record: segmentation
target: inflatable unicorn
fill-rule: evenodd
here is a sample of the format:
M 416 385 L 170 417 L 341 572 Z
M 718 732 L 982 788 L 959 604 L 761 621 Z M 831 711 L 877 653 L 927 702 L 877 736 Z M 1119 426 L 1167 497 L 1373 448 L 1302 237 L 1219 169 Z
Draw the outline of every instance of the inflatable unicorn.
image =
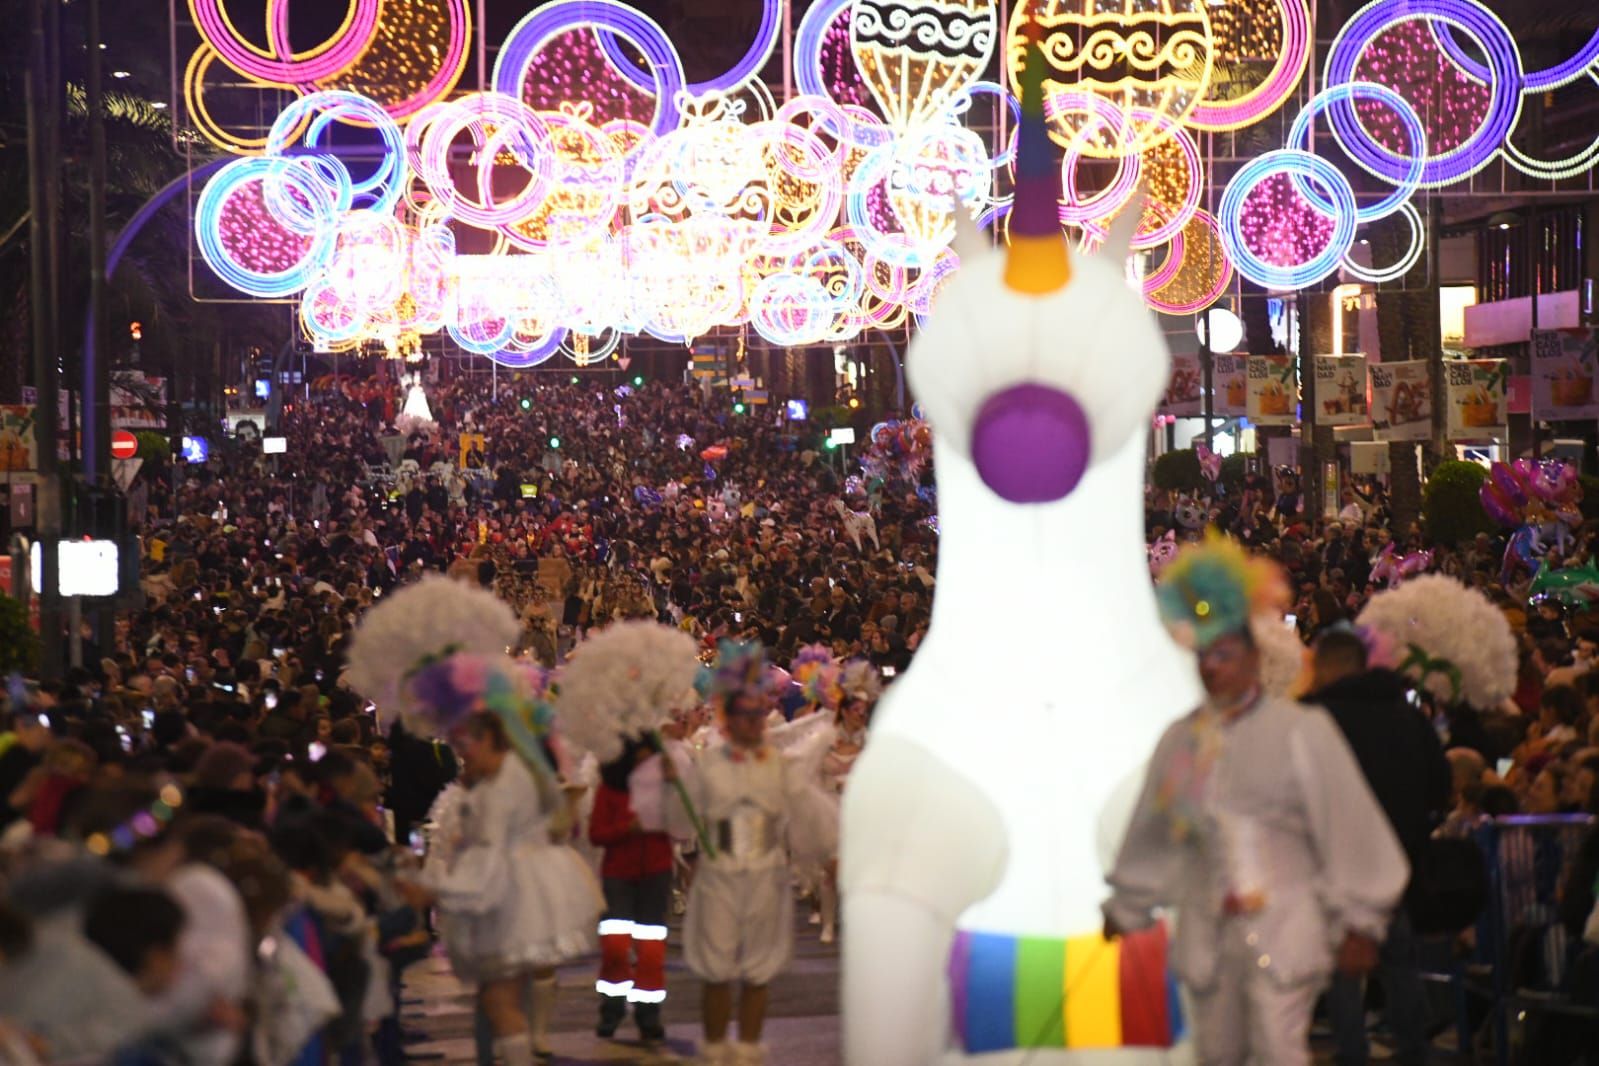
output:
M 1158 618 L 1144 545 L 1142 499 L 1147 431 L 1170 368 L 1161 330 L 1124 273 L 1130 225 L 1113 234 L 1099 257 L 1070 255 L 1057 218 L 1060 174 L 1045 136 L 1038 54 L 1025 67 L 1018 181 L 1008 252 L 995 251 L 971 230 L 956 232 L 961 263 L 909 351 L 908 372 L 934 431 L 941 529 L 938 589 L 930 629 L 912 665 L 884 699 L 844 797 L 840 879 L 844 898 L 843 1044 L 849 1066 L 919 1066 L 973 1062 L 990 1066 L 1167 1063 L 1182 1032 L 1181 1010 L 1166 973 L 1163 930 L 1106 943 L 1100 936 L 1104 878 L 1142 782 L 1144 763 L 1167 722 L 1200 701 L 1194 659 L 1171 641 Z

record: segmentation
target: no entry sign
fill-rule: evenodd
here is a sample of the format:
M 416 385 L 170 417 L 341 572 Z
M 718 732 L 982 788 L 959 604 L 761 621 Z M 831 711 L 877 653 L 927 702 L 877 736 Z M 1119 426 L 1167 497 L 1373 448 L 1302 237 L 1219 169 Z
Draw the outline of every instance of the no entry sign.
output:
M 131 433 L 124 430 L 118 430 L 113 433 L 111 444 L 111 452 L 113 457 L 117 459 L 131 459 L 136 455 L 138 448 L 137 438 Z

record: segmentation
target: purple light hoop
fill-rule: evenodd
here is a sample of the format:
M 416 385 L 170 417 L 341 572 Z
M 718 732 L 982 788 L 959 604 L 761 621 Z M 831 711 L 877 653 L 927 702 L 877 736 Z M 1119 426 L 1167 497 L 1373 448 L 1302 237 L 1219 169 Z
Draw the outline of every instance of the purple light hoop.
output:
M 1493 73 L 1488 114 L 1476 132 L 1457 147 L 1426 160 L 1420 185 L 1432 187 L 1453 183 L 1479 171 L 1493 159 L 1521 116 L 1523 77 L 1520 58 L 1510 34 L 1498 18 L 1473 0 L 1402 0 L 1397 12 L 1393 4 L 1380 0 L 1359 11 L 1341 30 L 1328 55 L 1324 84 L 1334 86 L 1351 83 L 1363 52 L 1378 36 L 1396 24 L 1416 18 L 1437 19 L 1456 25 L 1476 38 L 1488 54 Z M 1382 146 L 1361 126 L 1352 104 L 1348 100 L 1332 102 L 1327 112 L 1341 145 L 1356 162 L 1373 174 L 1395 185 L 1403 184 L 1412 162 Z
M 687 85 L 689 95 L 697 96 L 712 92 L 723 92 L 741 85 L 759 72 L 771 56 L 777 40 L 783 0 L 762 0 L 763 6 L 761 23 L 756 35 L 745 55 L 726 72 L 715 78 Z M 638 68 L 621 49 L 614 33 L 597 29 L 596 35 L 602 50 L 612 66 L 626 79 L 640 89 L 654 92 L 654 81 Z
M 523 18 L 505 39 L 493 70 L 494 89 L 519 100 L 534 56 L 553 38 L 574 29 L 603 27 L 628 39 L 643 53 L 655 75 L 656 114 L 650 128 L 659 136 L 677 127 L 680 115 L 678 97 L 686 85 L 680 57 L 659 25 L 641 13 L 614 0 L 571 0 L 535 10 Z

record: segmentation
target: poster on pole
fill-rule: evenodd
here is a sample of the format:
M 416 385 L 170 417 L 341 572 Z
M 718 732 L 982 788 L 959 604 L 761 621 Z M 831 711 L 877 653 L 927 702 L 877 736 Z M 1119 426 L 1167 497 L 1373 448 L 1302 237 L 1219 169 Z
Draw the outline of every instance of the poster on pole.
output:
M 1368 420 L 1366 356 L 1362 354 L 1318 355 L 1314 357 L 1316 381 L 1316 424 L 1327 426 L 1364 425 Z
M 1455 441 L 1508 440 L 1508 412 L 1507 389 L 1510 367 L 1506 359 L 1492 360 L 1450 360 L 1445 362 L 1448 439 Z
M 36 407 L 24 405 L 0 405 L 0 473 L 11 474 L 38 470 L 35 429 Z
M 1369 365 L 1371 414 L 1374 436 L 1379 440 L 1428 440 L 1432 434 L 1431 384 L 1429 363 L 1424 360 L 1374 364 Z
M 1170 374 L 1166 390 L 1159 407 L 1160 414 L 1190 417 L 1203 415 L 1203 372 L 1198 354 L 1179 354 L 1172 357 Z
M 1599 401 L 1595 397 L 1595 380 L 1599 373 L 1599 332 L 1591 329 L 1538 330 L 1534 335 L 1532 348 L 1533 416 L 1543 420 L 1591 420 L 1599 416 Z
M 1252 423 L 1267 426 L 1283 426 L 1296 424 L 1298 409 L 1298 387 L 1295 358 L 1291 356 L 1271 356 L 1249 355 L 1248 360 L 1247 415 Z
M 1248 412 L 1247 355 L 1213 355 L 1212 371 L 1214 395 L 1214 413 L 1220 417 L 1244 417 Z

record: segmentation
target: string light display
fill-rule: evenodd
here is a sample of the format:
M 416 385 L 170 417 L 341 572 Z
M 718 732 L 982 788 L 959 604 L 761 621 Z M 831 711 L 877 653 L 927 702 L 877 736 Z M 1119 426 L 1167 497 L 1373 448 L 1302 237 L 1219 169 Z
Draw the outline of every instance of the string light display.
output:
M 1005 238 L 1014 179 L 1017 63 L 1029 34 L 1042 38 L 1049 130 L 1061 148 L 1061 222 L 1085 248 L 1099 244 L 1142 189 L 1133 246 L 1153 267 L 1135 283 L 1155 310 L 1191 316 L 1226 294 L 1235 272 L 1278 291 L 1306 286 L 1340 270 L 1371 284 L 1397 280 L 1415 265 L 1427 241 L 1415 194 L 1469 177 L 1497 157 L 1535 177 L 1558 181 L 1599 163 L 1599 139 L 1569 159 L 1536 159 L 1512 143 L 1527 94 L 1599 82 L 1599 33 L 1558 64 L 1528 72 L 1507 29 L 1479 0 L 1374 0 L 1350 19 L 1327 50 L 1321 93 L 1302 105 L 1280 148 L 1248 163 L 1221 189 L 1214 216 L 1201 208 L 1209 173 L 1198 133 L 1242 129 L 1276 112 L 1294 95 L 1312 58 L 1309 0 L 1018 0 L 1003 28 L 995 0 L 817 0 L 798 21 L 791 54 L 797 95 L 778 102 L 766 86 L 786 0 L 762 0 L 758 28 L 734 64 L 714 78 L 689 83 L 677 48 L 660 25 L 620 0 L 555 0 L 523 17 L 498 49 L 489 90 L 456 95 L 473 30 L 469 0 L 347 0 L 339 28 L 309 51 L 290 50 L 287 0 L 268 0 L 264 48 L 238 31 L 223 0 L 187 0 L 198 42 L 182 77 L 188 124 L 239 159 L 215 171 L 195 199 L 197 251 L 225 283 L 253 298 L 298 298 L 301 329 L 329 351 L 377 342 L 395 356 L 416 350 L 423 335 L 444 332 L 461 348 L 522 368 L 556 358 L 582 366 L 608 359 L 625 337 L 645 334 L 680 344 L 718 329 L 750 330 L 775 345 L 842 344 L 866 331 L 902 329 L 924 314 L 960 263 L 949 247 L 958 209 Z M 230 129 L 211 114 L 209 94 L 241 91 L 224 71 L 243 77 L 243 90 L 287 94 L 268 131 Z M 1365 264 L 1350 255 L 1358 228 L 1397 213 L 1412 237 L 1395 263 Z M 1342 165 L 1362 167 L 1389 189 L 1357 201 Z M 980 80 L 1004 33 L 1005 65 L 999 84 Z M 1339 165 L 1317 154 L 1332 138 Z

